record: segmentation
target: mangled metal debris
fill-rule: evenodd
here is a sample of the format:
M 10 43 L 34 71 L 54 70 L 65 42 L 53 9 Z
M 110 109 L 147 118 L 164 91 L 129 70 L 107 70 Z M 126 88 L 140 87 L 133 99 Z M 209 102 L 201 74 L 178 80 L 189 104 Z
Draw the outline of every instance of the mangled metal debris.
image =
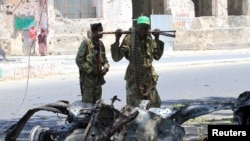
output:
M 246 91 L 239 95 L 239 97 L 234 101 L 227 102 L 223 103 L 219 102 L 207 103 L 192 103 L 176 108 L 148 108 L 147 101 L 142 101 L 141 107 L 135 107 L 125 106 L 119 110 L 113 106 L 114 101 L 113 99 L 111 104 L 106 104 L 101 100 L 95 105 L 78 101 L 76 101 L 71 104 L 67 101 L 60 101 L 29 110 L 18 122 L 10 127 L 6 132 L 5 141 L 15 141 L 18 137 L 24 126 L 34 113 L 43 110 L 63 114 L 67 116 L 65 124 L 60 128 L 42 127 L 42 125 L 38 125 L 34 126 L 30 133 L 30 141 L 39 141 L 43 140 L 50 141 L 76 141 L 80 140 L 87 141 L 129 141 L 133 140 L 140 141 L 182 141 L 185 135 L 185 131 L 182 124 L 188 120 L 194 118 L 211 113 L 216 111 L 230 109 L 232 110 L 235 124 L 240 125 L 250 124 L 250 114 L 247 112 L 250 108 L 250 92 Z

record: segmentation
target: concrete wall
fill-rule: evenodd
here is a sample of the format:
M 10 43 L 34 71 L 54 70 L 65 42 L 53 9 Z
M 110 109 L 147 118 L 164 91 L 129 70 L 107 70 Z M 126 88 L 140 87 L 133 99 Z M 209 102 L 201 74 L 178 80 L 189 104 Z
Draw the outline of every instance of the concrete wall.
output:
M 228 19 L 228 23 L 223 26 L 218 21 L 220 20 L 216 17 L 205 17 L 195 18 L 192 22 L 191 30 L 179 29 L 177 33 L 178 38 L 176 39 L 175 46 L 175 50 L 193 50 L 226 49 L 230 49 L 249 48 L 250 42 L 250 37 L 248 36 L 250 33 L 249 22 L 249 17 L 247 16 L 229 16 Z
M 83 38 L 86 38 L 86 33 L 91 23 L 99 22 L 103 23 L 104 31 L 114 31 L 118 28 L 125 30 L 129 29 L 133 24 L 132 18 L 135 18 L 143 12 L 144 15 L 157 14 L 171 14 L 173 17 L 173 26 L 176 31 L 176 37 L 174 43 L 173 51 L 178 50 L 198 50 L 221 49 L 225 49 L 248 48 L 250 40 L 249 38 L 250 26 L 249 20 L 250 10 L 250 0 L 241 0 L 242 4 L 238 3 L 235 5 L 242 8 L 242 15 L 228 15 L 228 6 L 232 5 L 232 1 L 228 2 L 227 0 L 208 0 L 201 2 L 207 7 L 205 8 L 212 12 L 207 13 L 203 10 L 198 13 L 198 18 L 195 8 L 197 0 L 149 0 L 145 1 L 141 0 L 124 0 L 120 1 L 114 0 L 101 0 L 100 6 L 101 8 L 98 12 L 98 18 L 72 19 L 64 18 L 60 12 L 54 8 L 54 0 L 47 0 L 47 5 L 46 9 L 48 26 L 49 30 L 48 41 L 48 54 L 75 54 Z M 29 2 L 17 0 L 9 0 L 7 1 L 0 1 L 0 46 L 5 50 L 6 54 L 16 55 L 14 54 L 22 55 L 23 37 L 23 31 L 15 31 L 13 24 L 14 24 L 14 15 L 35 15 L 37 25 L 41 11 L 41 0 L 32 0 Z M 106 51 L 109 52 L 110 45 L 115 39 L 114 35 L 105 34 L 102 39 L 106 47 Z M 202 14 L 208 15 L 203 17 Z
M 194 3 L 190 0 L 169 0 L 169 5 L 171 9 L 174 19 L 174 26 L 176 31 L 176 37 L 173 51 L 174 50 L 209 50 L 226 49 L 230 49 L 249 48 L 250 43 L 250 39 L 249 37 L 250 31 L 249 16 L 245 10 L 246 15 L 235 16 L 229 15 L 227 10 L 228 5 L 227 0 L 223 0 L 217 1 L 214 0 L 210 1 L 213 5 L 212 9 L 213 13 L 212 12 L 213 16 L 205 16 L 195 17 L 194 10 Z M 243 1 L 246 3 L 249 1 Z
M 54 5 L 53 0 L 49 0 L 48 8 L 49 18 L 49 32 L 50 30 L 49 37 L 50 47 L 48 51 L 52 54 L 71 54 L 77 51 L 77 50 L 80 45 L 81 41 L 85 38 L 87 34 L 87 30 L 89 30 L 91 23 L 101 22 L 103 25 L 104 31 L 114 31 L 118 28 L 125 29 L 129 29 L 132 25 L 132 4 L 130 0 L 115 1 L 105 0 L 102 1 L 102 8 L 103 14 L 101 18 L 76 19 L 72 20 L 72 19 L 63 18 L 60 12 L 56 9 L 54 9 Z M 102 39 L 107 49 L 106 48 L 107 53 L 109 50 L 110 44 L 114 42 L 115 36 L 111 35 L 105 34 Z

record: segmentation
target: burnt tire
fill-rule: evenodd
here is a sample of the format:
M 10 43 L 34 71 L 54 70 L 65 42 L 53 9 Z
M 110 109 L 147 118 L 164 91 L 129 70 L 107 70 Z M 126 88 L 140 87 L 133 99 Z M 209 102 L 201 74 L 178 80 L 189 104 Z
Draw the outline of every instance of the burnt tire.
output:
M 35 126 L 31 129 L 29 137 L 29 141 L 52 141 L 51 136 L 49 132 L 49 128 L 38 126 L 40 125 L 37 125 Z

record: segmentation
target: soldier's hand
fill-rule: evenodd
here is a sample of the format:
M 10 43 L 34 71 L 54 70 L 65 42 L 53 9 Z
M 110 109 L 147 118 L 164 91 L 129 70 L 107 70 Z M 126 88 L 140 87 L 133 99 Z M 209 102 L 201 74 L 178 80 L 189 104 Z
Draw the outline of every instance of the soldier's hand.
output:
M 159 39 L 160 32 L 160 29 L 156 28 L 158 29 L 154 29 L 152 32 L 153 36 L 154 34 L 155 40 L 157 40 Z
M 115 31 L 116 41 L 120 41 L 119 40 L 122 34 L 122 29 L 118 29 Z
M 110 70 L 108 68 L 104 67 L 101 71 L 101 73 L 99 73 L 103 76 L 107 74 L 106 73 Z

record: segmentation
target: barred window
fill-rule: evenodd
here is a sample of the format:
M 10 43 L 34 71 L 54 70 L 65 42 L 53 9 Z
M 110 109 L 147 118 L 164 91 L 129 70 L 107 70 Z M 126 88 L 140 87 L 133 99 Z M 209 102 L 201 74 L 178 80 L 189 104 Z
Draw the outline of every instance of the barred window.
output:
M 101 14 L 102 4 L 102 0 L 54 0 L 54 3 L 55 9 L 59 10 L 63 16 L 71 19 L 86 18 L 98 18 L 102 17 Z
M 243 15 L 243 9 L 242 11 L 243 7 L 242 9 L 243 5 L 243 1 L 241 0 L 228 0 L 228 15 L 235 15 L 236 16 Z
M 208 16 L 212 16 L 212 0 L 192 0 L 194 4 L 195 10 L 195 17 Z

